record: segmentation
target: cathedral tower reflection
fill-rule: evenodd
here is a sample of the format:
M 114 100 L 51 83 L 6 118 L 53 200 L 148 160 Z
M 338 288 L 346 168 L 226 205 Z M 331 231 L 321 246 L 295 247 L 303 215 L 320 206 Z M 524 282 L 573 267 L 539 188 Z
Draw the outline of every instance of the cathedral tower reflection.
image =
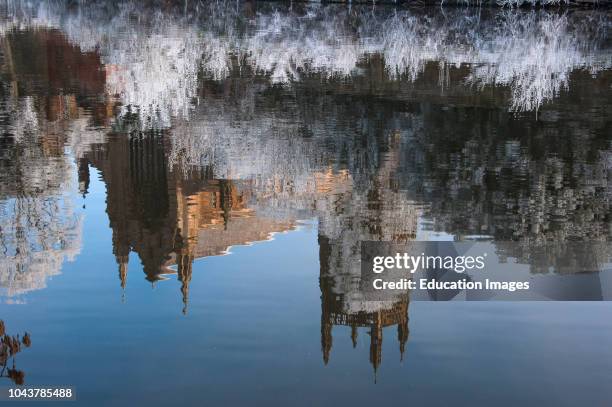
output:
M 407 294 L 402 300 L 389 304 L 375 305 L 370 309 L 364 307 L 359 310 L 347 311 L 347 303 L 351 297 L 334 293 L 334 276 L 329 263 L 331 249 L 329 239 L 319 235 L 320 257 L 321 268 L 319 281 L 321 292 L 321 345 L 324 364 L 328 364 L 332 347 L 332 326 L 351 326 L 351 338 L 354 348 L 357 344 L 358 328 L 369 328 L 370 342 L 370 353 L 369 360 L 376 372 L 382 361 L 383 328 L 391 326 L 397 326 L 397 338 L 399 343 L 400 357 L 403 361 L 405 349 L 409 334 L 408 323 L 408 313 L 409 299 Z
M 359 328 L 368 328 L 370 338 L 369 359 L 376 373 L 382 361 L 383 329 L 389 327 L 396 326 L 400 357 L 402 361 L 409 334 L 408 321 L 409 293 L 403 293 L 390 300 L 376 300 L 360 287 L 361 273 L 360 258 L 362 241 L 382 241 L 407 242 L 416 239 L 419 207 L 408 200 L 405 194 L 399 190 L 397 181 L 399 157 L 401 150 L 398 134 L 392 133 L 388 136 L 388 150 L 382 154 L 381 164 L 375 171 L 360 182 L 361 188 L 347 187 L 347 183 L 355 183 L 344 175 L 327 177 L 324 188 L 328 193 L 318 207 L 326 209 L 319 214 L 320 219 L 318 235 L 320 271 L 319 283 L 321 291 L 321 346 L 324 364 L 329 363 L 332 347 L 332 330 L 334 326 L 351 326 L 351 338 L 354 348 L 357 344 Z M 330 201 L 328 192 L 336 190 L 336 195 Z

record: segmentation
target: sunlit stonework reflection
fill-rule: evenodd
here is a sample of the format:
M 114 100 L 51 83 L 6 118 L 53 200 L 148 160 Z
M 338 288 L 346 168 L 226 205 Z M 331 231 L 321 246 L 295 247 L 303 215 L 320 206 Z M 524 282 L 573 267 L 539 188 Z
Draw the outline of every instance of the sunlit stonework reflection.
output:
M 129 253 L 133 251 L 139 254 L 147 280 L 152 281 L 163 279 L 165 275 L 176 273 L 182 285 L 181 289 L 186 310 L 193 261 L 198 258 L 224 254 L 231 246 L 269 239 L 271 234 L 290 230 L 296 226 L 294 220 L 277 220 L 259 216 L 247 206 L 250 190 L 231 180 L 213 179 L 205 170 L 185 176 L 172 170 L 166 163 L 164 137 L 146 136 L 130 138 L 123 135 L 110 136 L 108 142 L 95 148 L 87 157 L 91 164 L 100 171 L 107 188 L 107 211 L 113 233 L 113 249 L 118 265 L 122 288 L 126 285 Z

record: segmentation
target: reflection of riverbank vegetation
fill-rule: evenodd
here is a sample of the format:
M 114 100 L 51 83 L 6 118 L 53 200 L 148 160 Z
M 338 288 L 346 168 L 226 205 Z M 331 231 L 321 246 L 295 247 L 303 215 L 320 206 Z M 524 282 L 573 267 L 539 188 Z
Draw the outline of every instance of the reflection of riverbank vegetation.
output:
M 421 156 L 423 167 L 414 170 L 424 175 L 421 192 L 431 206 L 431 213 L 435 215 L 437 228 L 460 234 L 490 235 L 500 240 L 513 240 L 523 238 L 564 241 L 589 239 L 594 240 L 606 240 L 611 232 L 610 200 L 611 188 L 610 169 L 612 146 L 605 122 L 568 120 L 568 125 L 563 127 L 564 119 L 547 118 L 542 122 L 516 121 L 509 117 L 488 112 L 472 112 L 470 123 L 459 119 L 466 110 L 459 108 L 447 110 L 443 113 L 449 120 L 435 120 L 443 114 L 438 108 L 433 108 L 425 114 L 422 132 L 418 133 L 409 149 Z M 451 142 L 448 134 L 454 134 Z
M 256 5 L 215 2 L 180 10 L 169 7 L 139 7 L 136 3 L 126 2 L 67 9 L 58 3 L 41 3 L 36 6 L 18 2 L 8 10 L 8 23 L 4 27 L 59 27 L 70 40 L 84 51 L 98 49 L 107 70 L 107 91 L 119 98 L 126 110 L 129 105 L 138 109 L 150 124 L 168 126 L 171 116 L 187 116 L 195 101 L 198 75 L 203 74 L 218 80 L 231 76 L 237 66 L 248 67 L 265 76 L 273 83 L 289 85 L 313 73 L 329 77 L 355 78 L 360 75 L 359 63 L 373 56 L 382 58 L 389 81 L 405 80 L 414 81 L 422 76 L 427 63 L 438 63 L 440 90 L 447 86 L 448 70 L 463 66 L 467 71 L 461 82 L 478 86 L 504 86 L 510 89 L 510 97 L 506 104 L 512 111 L 536 110 L 568 88 L 571 71 L 584 69 L 594 74 L 612 65 L 611 53 L 606 38 L 611 25 L 608 11 L 592 12 L 576 11 L 564 14 L 539 10 L 494 11 L 489 9 L 409 10 L 381 7 L 376 9 L 312 4 L 288 6 L 281 4 Z M 138 15 L 139 24 L 133 24 L 133 15 Z
M 0 319 L 0 377 L 6 377 L 18 385 L 23 385 L 25 380 L 25 374 L 23 371 L 16 369 L 16 355 L 21 352 L 23 347 L 27 348 L 31 346 L 31 340 L 30 336 L 27 332 L 21 337 L 18 335 L 10 335 L 6 333 L 5 328 L 4 321 Z
M 4 137 L 0 158 L 0 249 L 2 256 L 0 263 L 0 288 L 3 295 L 13 297 L 31 290 L 44 288 L 49 277 L 59 274 L 64 260 L 73 260 L 80 250 L 82 219 L 75 211 L 72 200 L 65 191 L 73 187 L 75 167 L 64 153 L 65 135 L 58 136 L 43 130 L 38 126 L 46 126 L 36 109 L 34 97 L 19 99 L 15 106 L 10 106 L 14 99 L 10 99 L 1 105 L 5 110 L 9 106 L 10 111 L 1 112 L 12 119 L 0 125 L 0 130 L 13 137 Z

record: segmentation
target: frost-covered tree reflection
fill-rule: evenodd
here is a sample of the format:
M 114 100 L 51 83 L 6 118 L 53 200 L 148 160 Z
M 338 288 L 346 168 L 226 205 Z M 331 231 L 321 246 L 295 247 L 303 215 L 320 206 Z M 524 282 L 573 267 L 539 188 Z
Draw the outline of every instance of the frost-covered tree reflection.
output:
M 569 86 L 569 76 L 573 71 L 584 69 L 594 74 L 612 65 L 612 55 L 606 36 L 612 22 L 607 11 L 595 14 L 576 11 L 562 15 L 553 12 L 529 10 L 452 9 L 419 11 L 361 7 L 327 6 L 316 4 L 289 6 L 282 5 L 240 6 L 233 2 L 198 3 L 191 7 L 141 7 L 132 1 L 113 4 L 102 2 L 93 7 L 67 9 L 62 3 L 43 2 L 36 5 L 17 2 L 9 9 L 9 20 L 16 26 L 33 25 L 59 28 L 76 44 L 85 50 L 99 49 L 107 70 L 108 92 L 117 96 L 126 110 L 140 111 L 146 124 L 168 126 L 171 116 L 187 116 L 196 99 L 197 76 L 201 72 L 217 80 L 225 78 L 238 67 L 247 67 L 267 76 L 272 83 L 290 84 L 314 73 L 329 77 L 354 78 L 360 76 L 359 62 L 374 56 L 382 57 L 390 81 L 415 81 L 422 76 L 427 64 L 434 63 L 439 66 L 440 90 L 447 86 L 448 70 L 465 66 L 469 71 L 458 84 L 478 86 L 504 86 L 511 90 L 505 107 L 518 111 L 536 110 Z
M 0 162 L 3 174 L 0 178 L 0 242 L 2 253 L 0 264 L 0 286 L 2 296 L 14 297 L 29 291 L 44 288 L 49 277 L 59 274 L 64 260 L 72 261 L 80 251 L 82 223 L 82 217 L 74 209 L 72 198 L 65 193 L 74 187 L 75 166 L 63 153 L 62 144 L 58 153 L 52 137 L 41 135 L 36 113 L 32 111 L 32 99 L 26 98 L 19 101 L 13 112 L 16 122 L 4 127 L 4 131 L 12 131 L 13 136 L 3 140 L 11 146 L 4 145 Z
M 0 216 L 2 220 L 2 232 L 0 236 L 3 254 L 0 264 L 0 285 L 3 296 L 12 297 L 33 290 L 45 288 L 47 279 L 60 273 L 64 261 L 72 261 L 80 251 L 82 223 L 82 217 L 76 214 L 67 200 L 54 198 L 26 197 L 11 199 L 0 203 Z
M 72 261 L 80 251 L 83 218 L 74 201 L 76 190 L 86 193 L 88 174 L 87 163 L 80 160 L 93 142 L 103 142 L 104 133 L 96 123 L 104 125 L 105 104 L 90 104 L 86 97 L 103 90 L 103 79 L 99 74 L 99 60 L 94 53 L 87 53 L 68 43 L 63 35 L 52 29 L 5 30 L 0 38 L 2 78 L 0 104 L 1 123 L 0 168 L 0 248 L 2 252 L 0 263 L 0 286 L 2 295 L 8 297 L 8 301 L 21 301 L 20 295 L 29 291 L 44 288 L 49 277 L 59 274 L 65 261 Z M 72 69 L 58 69 L 55 64 L 60 57 Z M 100 111 L 97 119 L 92 116 L 92 111 Z M 77 173 L 80 182 L 77 188 Z

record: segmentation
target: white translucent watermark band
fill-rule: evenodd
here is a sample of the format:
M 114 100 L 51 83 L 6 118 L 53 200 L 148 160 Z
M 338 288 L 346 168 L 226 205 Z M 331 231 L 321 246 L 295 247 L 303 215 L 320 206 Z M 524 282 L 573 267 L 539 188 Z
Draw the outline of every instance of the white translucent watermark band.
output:
M 364 301 L 384 301 L 393 300 L 409 294 L 411 300 L 547 300 L 570 301 L 599 301 L 612 300 L 612 244 L 605 242 L 546 242 L 538 243 L 477 241 L 459 242 L 436 242 L 399 243 L 383 242 L 361 242 L 361 273 L 359 285 L 359 294 Z

